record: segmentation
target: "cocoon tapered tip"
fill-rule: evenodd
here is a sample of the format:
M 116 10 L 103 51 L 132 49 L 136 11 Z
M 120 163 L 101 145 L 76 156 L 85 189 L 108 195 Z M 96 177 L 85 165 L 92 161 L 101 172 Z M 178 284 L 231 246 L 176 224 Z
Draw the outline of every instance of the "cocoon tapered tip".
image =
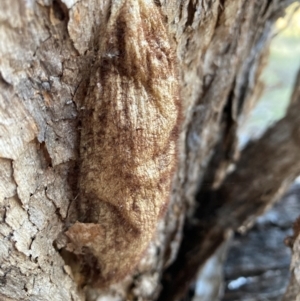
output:
M 103 287 L 120 280 L 134 269 L 145 251 L 155 232 L 157 223 L 169 200 L 172 180 L 176 166 L 178 137 L 180 118 L 179 88 L 174 51 L 171 47 L 161 13 L 152 0 L 125 0 L 112 3 L 111 12 L 104 36 L 100 36 L 99 58 L 92 69 L 88 92 L 84 100 L 81 118 L 79 197 L 80 222 L 75 223 L 66 233 L 69 239 L 68 250 L 78 257 L 80 268 L 86 279 L 86 283 L 99 287 Z

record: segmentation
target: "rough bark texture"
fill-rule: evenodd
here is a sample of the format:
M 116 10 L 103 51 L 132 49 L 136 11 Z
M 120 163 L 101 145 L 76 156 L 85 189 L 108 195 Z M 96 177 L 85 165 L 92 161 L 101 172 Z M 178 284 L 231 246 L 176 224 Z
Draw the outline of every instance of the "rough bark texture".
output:
M 291 272 L 291 277 L 289 285 L 285 294 L 282 301 L 292 300 L 296 300 L 296 301 L 300 300 L 300 271 L 299 267 L 300 245 L 300 217 L 298 217 L 294 224 L 293 228 L 294 232 L 292 237 L 290 239 L 290 246 L 293 252 L 291 266 L 290 268 Z M 295 85 L 295 88 L 292 97 L 292 103 L 297 104 L 295 103 L 300 103 L 300 71 L 299 71 Z M 298 138 L 299 136 L 299 127 L 298 129 Z
M 260 142 L 251 144 L 236 165 L 236 170 L 223 181 L 229 166 L 236 157 L 236 132 L 240 118 L 249 111 L 261 90 L 261 84 L 256 80 L 264 65 L 273 24 L 292 0 L 267 0 L 253 1 L 243 0 L 155 1 L 162 14 L 171 44 L 177 57 L 183 112 L 183 119 L 179 147 L 178 169 L 173 181 L 172 195 L 167 213 L 158 223 L 156 233 L 134 273 L 106 290 L 79 289 L 69 266 L 62 258 L 60 252 L 65 243 L 59 236 L 68 226 L 67 217 L 77 216 L 76 208 L 79 149 L 79 134 L 78 113 L 88 88 L 92 67 L 99 62 L 98 44 L 110 14 L 111 1 L 41 0 L 32 1 L 2 0 L 0 12 L 0 186 L 1 216 L 0 233 L 0 300 L 106 300 L 154 300 L 160 296 L 161 300 L 175 300 L 183 296 L 198 269 L 223 241 L 225 230 L 239 227 L 264 210 L 300 170 L 299 134 L 299 102 L 294 104 L 298 111 L 290 109 L 289 116 L 267 132 Z M 300 255 L 296 242 L 294 247 L 295 257 Z M 163 270 L 171 265 L 168 272 Z M 163 292 L 161 283 L 165 284 Z
M 287 194 L 273 208 L 257 219 L 253 228 L 247 234 L 236 234 L 229 250 L 229 255 L 225 264 L 224 273 L 226 284 L 226 288 L 223 301 L 234 301 L 261 300 L 280 301 L 286 290 L 290 276 L 289 269 L 291 257 L 291 249 L 284 242 L 288 243 L 292 234 L 292 225 L 299 215 L 300 209 L 300 184 L 298 180 L 289 190 Z M 292 298 L 288 300 L 296 300 Z
M 186 225 L 183 241 L 178 257 L 169 270 L 169 275 L 165 282 L 165 290 L 162 298 L 177 300 L 186 291 L 186 287 L 195 277 L 198 267 L 202 265 L 225 239 L 227 231 L 231 229 L 245 231 L 253 222 L 257 216 L 261 214 L 275 202 L 288 188 L 300 172 L 300 154 L 299 150 L 300 140 L 300 117 L 299 113 L 300 107 L 300 99 L 297 93 L 298 87 L 297 81 L 290 106 L 285 117 L 268 130 L 259 140 L 252 142 L 246 147 L 234 168 L 233 172 L 228 175 L 218 189 L 207 188 L 212 182 L 208 182 L 198 194 L 199 206 L 195 215 L 194 225 Z M 175 288 L 171 287 L 175 282 Z

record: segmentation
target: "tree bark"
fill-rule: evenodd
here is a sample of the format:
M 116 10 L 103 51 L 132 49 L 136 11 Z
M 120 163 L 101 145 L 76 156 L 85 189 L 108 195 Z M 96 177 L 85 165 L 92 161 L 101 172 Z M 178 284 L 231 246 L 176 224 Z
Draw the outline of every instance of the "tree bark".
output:
M 294 232 L 292 237 L 289 238 L 290 242 L 290 246 L 292 249 L 293 254 L 292 255 L 291 268 L 290 266 L 291 273 L 291 277 L 289 285 L 285 294 L 282 301 L 291 300 L 300 300 L 300 283 L 299 278 L 300 280 L 299 263 L 299 256 L 300 252 L 299 245 L 300 238 L 299 234 L 300 228 L 300 222 L 299 218 L 294 222 L 293 230 Z M 298 103 L 300 103 L 300 72 L 299 70 L 295 85 L 295 88 L 292 97 L 292 104 L 291 108 Z M 298 130 L 298 137 L 299 135 L 299 127 Z
M 174 177 L 170 202 L 165 214 L 158 222 L 156 233 L 135 270 L 120 282 L 104 290 L 78 286 L 74 271 L 62 257 L 64 243 L 63 234 L 78 213 L 76 203 L 80 196 L 77 189 L 80 129 L 79 113 L 91 78 L 91 67 L 100 63 L 99 46 L 111 13 L 118 1 L 37 0 L 33 1 L 3 0 L 0 11 L 0 122 L 0 198 L 1 202 L 0 247 L 0 300 L 107 300 L 176 300 L 183 296 L 201 266 L 223 241 L 226 230 L 242 226 L 269 206 L 299 172 L 299 117 L 295 108 L 299 108 L 298 97 L 293 103 L 286 117 L 266 133 L 260 141 L 251 144 L 240 157 L 233 172 L 227 177 L 228 167 L 238 159 L 237 130 L 240 122 L 249 112 L 262 90 L 258 77 L 264 66 L 272 33 L 272 26 L 292 0 L 272 0 L 250 1 L 244 0 L 154 1 L 159 10 L 176 57 L 183 117 L 178 146 L 178 166 Z
M 280 301 L 286 291 L 290 276 L 291 249 L 286 244 L 291 241 L 292 225 L 299 215 L 300 205 L 299 198 L 300 186 L 297 180 L 289 190 L 287 194 L 270 210 L 267 211 L 264 215 L 259 217 L 249 232 L 243 234 L 237 233 L 235 236 L 228 253 L 228 257 L 224 266 L 224 276 L 226 283 L 223 301 L 245 301 L 250 299 L 261 300 L 267 299 L 271 301 Z M 291 298 L 287 300 L 295 300 L 295 298 Z

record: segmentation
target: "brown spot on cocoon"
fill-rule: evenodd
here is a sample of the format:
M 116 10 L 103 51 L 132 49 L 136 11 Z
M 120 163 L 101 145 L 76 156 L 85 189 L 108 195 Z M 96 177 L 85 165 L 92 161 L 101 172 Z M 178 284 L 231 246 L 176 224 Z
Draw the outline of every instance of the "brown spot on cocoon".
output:
M 87 95 L 84 101 L 81 116 L 82 125 L 80 147 L 79 201 L 80 219 L 66 233 L 69 239 L 67 250 L 76 255 L 80 263 L 80 272 L 85 275 L 85 283 L 98 287 L 104 287 L 123 278 L 135 268 L 153 236 L 158 220 L 164 211 L 170 196 L 171 183 L 176 165 L 176 158 L 180 116 L 179 88 L 174 51 L 171 47 L 159 8 L 151 0 L 124 0 L 121 5 L 113 3 L 105 35 L 100 37 L 99 59 L 92 71 Z

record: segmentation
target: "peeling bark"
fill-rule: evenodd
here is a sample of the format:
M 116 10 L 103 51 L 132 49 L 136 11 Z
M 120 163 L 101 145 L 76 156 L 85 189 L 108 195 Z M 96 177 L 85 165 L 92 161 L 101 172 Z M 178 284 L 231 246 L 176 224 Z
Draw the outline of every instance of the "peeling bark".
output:
M 299 154 L 288 155 L 286 160 L 275 159 L 299 147 L 299 119 L 291 108 L 288 114 L 295 121 L 294 125 L 285 118 L 279 125 L 285 134 L 277 136 L 276 126 L 265 135 L 272 143 L 263 140 L 260 146 L 254 143 L 248 147 L 232 174 L 223 182 L 227 168 L 236 158 L 236 133 L 240 119 L 248 113 L 261 89 L 258 77 L 263 67 L 272 33 L 272 25 L 292 0 L 252 1 L 241 0 L 155 1 L 161 11 L 173 49 L 177 56 L 184 119 L 180 137 L 178 167 L 174 180 L 170 204 L 165 216 L 158 223 L 156 233 L 135 272 L 124 280 L 106 290 L 78 289 L 71 270 L 60 254 L 63 243 L 60 236 L 77 213 L 76 209 L 80 127 L 78 117 L 86 91 L 91 72 L 99 54 L 98 43 L 104 33 L 100 29 L 106 26 L 111 6 L 111 0 L 40 0 L 32 1 L 2 0 L 0 12 L 0 191 L 1 210 L 0 279 L 0 300 L 100 300 L 105 297 L 115 300 L 156 300 L 161 293 L 161 279 L 166 267 L 182 258 L 184 251 L 177 252 L 181 244 L 185 251 L 186 241 L 194 231 L 193 242 L 198 236 L 200 245 L 187 247 L 196 249 L 200 246 L 201 259 L 195 259 L 191 250 L 186 264 L 193 264 L 192 276 L 185 277 L 175 273 L 172 286 L 176 288 L 168 300 L 175 298 L 184 286 L 188 286 L 200 266 L 222 241 L 226 228 L 236 228 L 262 211 L 278 193 L 278 188 L 288 184 L 298 170 Z M 256 155 L 259 151 L 267 154 L 262 168 Z M 261 173 L 255 176 L 251 171 L 254 165 Z M 269 176 L 268 169 L 275 171 L 273 176 Z M 294 138 L 290 140 L 288 135 L 292 130 Z M 259 184 L 258 179 L 264 179 L 264 186 Z M 218 217 L 227 217 L 229 212 L 232 220 Z M 195 228 L 192 222 L 198 218 Z M 232 185 L 232 181 L 241 185 Z M 163 278 L 167 281 L 167 272 Z M 278 143 L 285 143 L 279 148 Z
M 186 227 L 178 257 L 165 276 L 164 291 L 160 300 L 178 300 L 186 291 L 190 283 L 194 280 L 199 267 L 210 257 L 225 239 L 227 231 L 231 229 L 245 231 L 253 221 L 280 198 L 300 172 L 300 154 L 299 150 L 300 144 L 300 119 L 299 74 L 298 76 L 290 106 L 285 117 L 268 130 L 259 140 L 250 143 L 242 152 L 240 158 L 236 164 L 233 172 L 228 175 L 218 189 L 208 189 L 205 185 L 198 195 L 199 205 L 193 224 Z

